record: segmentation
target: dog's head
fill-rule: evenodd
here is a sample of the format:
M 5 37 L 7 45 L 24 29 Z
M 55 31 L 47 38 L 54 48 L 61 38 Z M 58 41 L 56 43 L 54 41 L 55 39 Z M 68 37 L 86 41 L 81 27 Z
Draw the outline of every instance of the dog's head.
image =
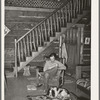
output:
M 50 87 L 48 90 L 47 95 L 51 98 L 56 98 L 58 94 L 58 88 L 56 87 Z
M 51 87 L 50 87 L 47 94 L 49 96 L 47 97 L 54 98 L 58 98 L 62 100 L 71 100 L 70 97 L 70 92 L 67 90 L 63 88 Z

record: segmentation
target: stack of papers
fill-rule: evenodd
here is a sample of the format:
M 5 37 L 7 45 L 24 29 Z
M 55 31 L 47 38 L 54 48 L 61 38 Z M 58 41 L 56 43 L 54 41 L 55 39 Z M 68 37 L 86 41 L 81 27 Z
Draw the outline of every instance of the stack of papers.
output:
M 34 85 L 27 85 L 27 90 L 37 90 L 36 86 Z

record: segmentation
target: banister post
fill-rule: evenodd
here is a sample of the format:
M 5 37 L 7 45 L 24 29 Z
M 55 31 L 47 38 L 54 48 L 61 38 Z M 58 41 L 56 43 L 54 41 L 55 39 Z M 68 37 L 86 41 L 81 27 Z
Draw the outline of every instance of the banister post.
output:
M 17 42 L 16 44 L 17 40 L 15 38 L 15 74 L 17 78 L 17 69 L 18 71 L 17 66 Z
M 62 36 L 60 36 L 59 39 L 59 58 L 62 58 Z

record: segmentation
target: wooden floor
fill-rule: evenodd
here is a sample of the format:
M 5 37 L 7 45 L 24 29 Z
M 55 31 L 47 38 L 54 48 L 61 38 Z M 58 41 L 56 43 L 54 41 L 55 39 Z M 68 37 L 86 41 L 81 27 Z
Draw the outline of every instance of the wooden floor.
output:
M 42 93 L 43 93 L 42 87 L 41 89 L 40 87 L 37 91 L 33 91 L 27 90 L 27 85 L 33 84 L 32 83 L 32 82 L 36 83 L 35 77 L 32 76 L 28 77 L 26 77 L 21 75 L 17 78 L 13 77 L 15 78 L 7 78 L 7 86 L 9 87 L 6 88 L 5 95 L 5 100 L 27 100 L 27 95 L 38 95 Z M 66 80 L 63 87 L 66 88 L 71 92 L 75 93 L 77 96 L 82 97 L 89 98 L 87 95 L 82 92 L 78 91 L 80 92 L 76 92 L 76 87 L 75 80 L 72 78 L 67 76 L 66 79 Z M 80 99 L 83 100 L 88 100 L 86 99 Z M 32 80 L 28 80 L 31 79 L 32 78 Z

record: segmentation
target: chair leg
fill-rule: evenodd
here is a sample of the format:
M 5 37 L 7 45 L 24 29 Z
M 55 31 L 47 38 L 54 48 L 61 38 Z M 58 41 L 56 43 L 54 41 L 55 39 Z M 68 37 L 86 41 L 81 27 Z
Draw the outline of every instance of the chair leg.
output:
M 64 83 L 64 71 L 62 71 L 61 76 L 61 81 L 62 79 L 61 85 L 65 84 Z
M 4 81 L 5 91 L 8 90 L 8 87 L 6 75 L 5 74 Z
M 40 69 L 36 68 L 36 81 L 38 85 L 39 83 L 39 77 L 38 76 L 39 70 Z

